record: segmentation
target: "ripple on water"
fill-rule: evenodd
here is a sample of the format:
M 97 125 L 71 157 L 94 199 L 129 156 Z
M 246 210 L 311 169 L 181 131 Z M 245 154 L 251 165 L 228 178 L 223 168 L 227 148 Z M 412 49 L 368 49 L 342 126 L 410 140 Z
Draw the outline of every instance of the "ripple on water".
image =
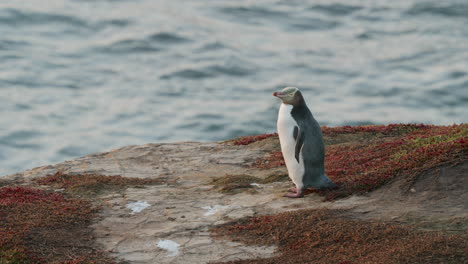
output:
M 187 79 L 200 79 L 212 77 L 214 76 L 214 74 L 207 72 L 203 70 L 193 69 L 184 69 L 182 70 L 177 70 L 171 73 L 162 75 L 160 78 L 163 79 L 182 78 Z
M 22 58 L 23 57 L 16 54 L 8 54 L 6 55 L 0 55 L 0 61 L 2 61 L 4 63 L 8 61 L 16 62 L 16 60 L 18 60 Z
M 357 85 L 357 88 L 353 89 L 353 94 L 358 96 L 373 97 L 398 97 L 408 92 L 409 88 L 397 87 L 396 86 L 390 87 L 384 88 L 386 87 L 381 87 L 377 89 L 371 85 L 368 85 L 364 83 L 362 83 Z
M 0 24 L 6 24 L 17 27 L 18 26 L 33 26 L 49 24 L 57 24 L 66 25 L 74 27 L 89 27 L 89 25 L 86 21 L 74 16 L 57 14 L 37 12 L 14 9 L 8 9 L 0 10 Z
M 374 15 L 362 14 L 363 15 L 359 15 L 355 16 L 355 19 L 368 22 L 372 22 L 381 21 L 382 19 L 382 17 L 378 15 Z
M 272 10 L 266 7 L 258 6 L 250 6 L 248 7 L 223 7 L 218 9 L 218 11 L 225 15 L 228 15 L 230 20 L 232 20 L 237 23 L 260 24 L 262 20 L 273 21 L 279 18 L 288 16 L 288 12 Z
M 297 17 L 297 18 L 290 20 L 289 27 L 290 28 L 303 31 L 306 30 L 326 30 L 335 28 L 341 24 L 341 23 L 337 21 L 321 19 L 316 17 L 309 17 L 303 18 Z
M 447 3 L 442 1 L 439 3 L 433 3 L 435 2 L 427 3 L 417 3 L 407 10 L 406 14 L 411 16 L 418 15 L 434 15 L 450 17 L 461 17 L 468 18 L 468 2 L 462 3 L 463 2 L 455 3 Z
M 40 149 L 42 145 L 34 143 L 30 143 L 28 142 L 32 141 L 42 135 L 43 134 L 38 131 L 32 130 L 18 130 L 10 133 L 2 137 L 0 137 L 0 145 L 21 149 Z
M 30 105 L 20 103 L 16 103 L 14 109 L 15 107 L 15 110 L 19 111 L 28 110 L 32 108 Z
M 215 77 L 227 76 L 240 77 L 250 75 L 255 73 L 254 67 L 245 61 L 234 58 L 227 59 L 226 63 L 213 65 L 201 66 L 201 65 L 195 68 L 178 69 L 172 72 L 164 74 L 159 78 L 163 79 L 179 78 L 190 79 L 199 79 Z
M 90 20 L 85 20 L 76 16 L 50 13 L 20 10 L 18 9 L 9 8 L 9 9 L 0 10 L 0 24 L 8 25 L 16 27 L 21 26 L 26 26 L 57 25 L 67 29 L 60 33 L 76 33 L 77 31 L 71 29 L 82 29 L 96 31 L 109 27 L 117 27 L 122 28 L 131 24 L 131 21 L 127 19 L 113 19 L 94 22 Z
M 215 72 L 221 74 L 235 76 L 245 76 L 250 74 L 254 71 L 253 70 L 248 68 L 244 68 L 240 66 L 232 65 L 217 65 L 213 66 L 207 67 L 208 72 Z
M 146 40 L 126 39 L 127 40 L 122 40 L 112 43 L 109 45 L 96 48 L 97 51 L 101 53 L 116 54 L 120 54 L 143 53 L 148 53 L 159 52 L 161 49 L 153 46 L 151 43 Z
M 434 98 L 438 98 L 437 95 L 443 93 L 452 96 L 455 103 L 455 105 L 466 108 L 466 104 L 468 101 L 468 93 L 467 89 L 468 85 L 468 80 L 464 80 L 464 81 L 449 84 L 441 87 L 437 90 L 433 90 L 438 94 L 434 94 Z
M 224 117 L 225 116 L 220 114 L 206 113 L 200 113 L 202 114 L 198 114 L 194 116 L 194 118 L 203 120 L 210 119 L 223 119 Z
M 57 153 L 57 155 L 64 157 L 70 158 L 71 157 L 79 157 L 90 153 L 89 149 L 84 147 L 72 145 L 70 145 L 60 149 Z
M 8 141 L 25 140 L 34 138 L 41 135 L 42 134 L 38 131 L 32 130 L 18 130 L 13 132 L 12 132 L 7 135 L 2 137 L 1 140 L 4 141 Z
M 23 47 L 29 45 L 29 43 L 25 41 L 14 40 L 6 39 L 0 39 L 0 50 L 15 50 Z
M 461 71 L 453 71 L 449 74 L 448 78 L 451 79 L 457 79 L 463 77 L 467 75 L 467 72 Z
M 286 30 L 298 30 L 302 31 L 307 30 L 323 30 L 335 28 L 340 25 L 339 21 L 324 19 L 313 16 L 303 16 L 295 14 L 291 14 L 288 12 L 276 10 L 261 6 L 250 6 L 248 7 L 230 7 L 220 8 L 219 11 L 225 15 L 228 15 L 229 20 L 235 20 L 236 23 L 243 23 L 257 25 L 262 25 L 270 23 L 273 23 L 280 26 Z
M 348 15 L 354 13 L 354 12 L 362 9 L 362 7 L 361 6 L 349 5 L 337 3 L 333 4 L 331 4 L 325 5 L 321 4 L 315 5 L 309 8 L 311 10 L 322 12 L 329 15 L 337 16 L 341 16 Z
M 209 52 L 212 52 L 217 50 L 221 50 L 227 48 L 227 46 L 220 42 L 216 41 L 217 42 L 213 42 L 205 44 L 201 47 L 196 50 L 199 52 L 205 51 Z
M 105 20 L 97 24 L 102 27 L 113 26 L 120 27 L 125 27 L 131 24 L 132 24 L 132 22 L 131 20 L 123 19 L 113 19 L 109 20 Z
M 205 125 L 202 130 L 202 131 L 207 132 L 215 132 L 224 130 L 226 128 L 226 124 L 224 123 L 219 124 L 215 124 L 211 123 L 212 124 Z
M 191 41 L 190 40 L 190 39 L 171 33 L 167 32 L 162 32 L 151 35 L 148 39 L 150 39 L 149 40 L 161 43 L 170 44 L 182 43 Z
M 389 36 L 390 37 L 397 36 L 401 36 L 413 34 L 418 30 L 414 29 L 408 29 L 406 30 L 392 30 L 394 31 L 386 30 L 366 30 L 366 31 L 356 35 L 356 38 L 359 39 L 365 40 L 366 39 L 380 39 L 381 37 L 385 37 Z
M 8 86 L 18 86 L 31 88 L 36 87 L 40 87 L 45 85 L 39 81 L 34 77 L 36 76 L 22 76 L 15 79 L 5 79 L 1 80 L 0 78 L 0 87 L 3 83 L 3 85 Z
M 176 126 L 177 129 L 193 129 L 201 127 L 201 123 L 198 121 L 188 121 Z
M 129 39 L 121 40 L 117 41 L 105 46 L 97 47 L 96 49 L 98 52 L 114 54 L 139 53 L 152 53 L 161 51 L 165 48 L 169 47 L 169 45 L 185 43 L 190 41 L 189 39 L 170 33 L 164 33 L 157 33 L 144 38 L 138 39 Z
M 378 60 L 377 63 L 382 66 L 387 67 L 391 69 L 402 69 L 405 67 L 410 67 L 413 65 L 417 65 L 418 63 L 427 62 L 430 60 L 434 60 L 438 58 L 441 54 L 433 50 L 422 50 L 418 52 L 414 52 L 406 54 L 402 54 L 396 57 L 386 59 L 382 60 Z

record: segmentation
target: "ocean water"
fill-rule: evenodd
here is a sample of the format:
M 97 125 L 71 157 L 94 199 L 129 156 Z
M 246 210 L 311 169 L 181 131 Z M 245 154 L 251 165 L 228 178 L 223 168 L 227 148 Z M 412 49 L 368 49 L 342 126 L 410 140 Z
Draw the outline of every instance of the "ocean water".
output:
M 329 126 L 415 122 L 447 125 L 468 122 L 468 0 L 397 0 L 393 1 L 333 0 L 316 1 L 282 0 L 210 0 L 61 0 L 35 1 L 0 1 L 0 176 L 126 145 L 158 142 L 222 140 L 244 135 L 274 132 L 279 101 L 270 94 L 288 85 L 301 88 L 308 104 L 320 124 Z

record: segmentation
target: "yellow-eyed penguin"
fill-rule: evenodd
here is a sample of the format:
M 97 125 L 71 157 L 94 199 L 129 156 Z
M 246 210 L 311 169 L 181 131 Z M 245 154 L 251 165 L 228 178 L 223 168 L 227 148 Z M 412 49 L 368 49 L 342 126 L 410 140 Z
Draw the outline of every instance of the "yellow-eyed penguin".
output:
M 304 190 L 308 188 L 314 188 L 318 189 L 327 188 L 333 188 L 337 186 L 326 176 L 324 168 L 325 150 L 321 129 L 319 125 L 308 108 L 301 93 L 297 87 L 286 87 L 280 92 L 273 93 L 273 95 L 281 99 L 282 103 L 279 110 L 277 126 L 281 148 L 288 172 L 289 176 L 296 187 L 291 189 L 284 197 L 297 198 L 303 197 Z

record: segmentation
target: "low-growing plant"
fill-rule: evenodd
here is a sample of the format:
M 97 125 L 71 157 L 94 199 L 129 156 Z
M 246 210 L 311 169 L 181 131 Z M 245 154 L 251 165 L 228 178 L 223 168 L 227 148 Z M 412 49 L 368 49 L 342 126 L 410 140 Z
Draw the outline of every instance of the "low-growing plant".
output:
M 157 179 L 123 177 L 118 175 L 113 176 L 109 176 L 98 174 L 87 173 L 81 174 L 69 174 L 59 171 L 54 174 L 36 179 L 36 182 L 42 185 L 51 185 L 59 188 L 63 188 L 72 193 L 77 194 L 98 194 L 104 191 L 108 191 L 118 189 L 124 189 L 128 187 L 136 186 L 160 184 L 165 183 L 164 179 L 156 178 Z
M 272 137 L 276 137 L 279 135 L 276 133 L 272 133 L 270 134 L 254 135 L 250 136 L 246 136 L 235 139 L 233 142 L 234 145 L 248 145 L 252 143 L 266 139 Z
M 445 126 L 398 124 L 400 125 L 344 127 L 332 128 L 323 127 L 324 135 L 334 135 L 356 133 L 374 133 L 374 139 L 371 143 L 358 141 L 332 145 L 326 147 L 325 167 L 327 175 L 340 187 L 336 189 L 320 191 L 311 190 L 327 196 L 325 197 L 330 200 L 356 193 L 364 193 L 376 189 L 395 177 L 403 177 L 407 179 L 409 187 L 416 177 L 429 169 L 448 164 L 457 164 L 465 161 L 468 150 L 467 142 L 468 134 L 468 124 Z M 266 169 L 284 166 L 284 160 L 280 151 L 275 151 L 253 163 L 254 167 Z
M 422 263 L 464 263 L 468 248 L 466 242 L 468 235 L 446 235 L 436 232 L 427 232 L 417 231 L 410 226 L 402 226 L 381 222 L 373 222 L 354 219 L 346 215 L 346 211 L 320 209 L 322 210 L 302 210 L 271 215 L 251 217 L 242 219 L 216 227 L 211 230 L 214 237 L 223 238 L 227 237 L 232 240 L 255 246 L 274 245 L 278 247 L 277 253 L 271 257 L 223 262 L 231 264 L 241 264 L 245 263 L 254 264 L 278 263 L 289 264 L 315 263 L 319 264 L 338 263 Z
M 91 246 L 93 234 L 90 225 L 96 213 L 96 209 L 87 200 L 68 198 L 61 194 L 27 187 L 16 186 L 0 187 L 0 263 L 32 263 L 36 264 L 49 263 L 115 263 L 115 261 L 107 257 L 99 251 Z

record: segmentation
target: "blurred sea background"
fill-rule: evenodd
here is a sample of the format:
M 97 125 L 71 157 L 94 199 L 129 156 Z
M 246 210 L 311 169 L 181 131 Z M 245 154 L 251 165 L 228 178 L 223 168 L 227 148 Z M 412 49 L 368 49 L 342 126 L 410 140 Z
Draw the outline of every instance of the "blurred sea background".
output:
M 422 123 L 448 125 L 468 122 L 468 0 L 397 0 L 393 1 L 333 0 L 316 1 L 282 0 L 229 1 L 223 0 L 50 0 L 46 1 L 0 1 L 0 176 L 127 145 L 159 142 L 223 140 L 245 135 L 275 132 L 279 100 L 270 94 L 286 86 L 297 86 L 302 90 L 310 109 L 320 124 L 330 126 L 399 123 Z

